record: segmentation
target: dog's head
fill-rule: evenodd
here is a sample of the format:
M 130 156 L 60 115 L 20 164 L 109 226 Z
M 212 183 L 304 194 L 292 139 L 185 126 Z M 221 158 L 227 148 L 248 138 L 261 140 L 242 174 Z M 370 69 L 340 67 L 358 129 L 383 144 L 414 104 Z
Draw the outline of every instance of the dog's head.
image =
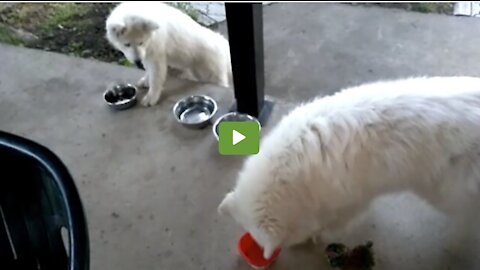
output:
M 284 221 L 284 217 L 279 208 L 278 197 L 273 193 L 266 193 L 261 185 L 255 185 L 254 181 L 249 181 L 244 177 L 249 177 L 244 174 L 242 180 L 246 180 L 233 191 L 227 193 L 223 200 L 218 207 L 219 214 L 225 216 L 229 216 L 246 231 L 248 231 L 263 249 L 263 254 L 264 258 L 270 258 L 276 249 L 281 247 L 284 243 L 286 239 L 286 233 Z
M 147 48 L 151 40 L 154 31 L 160 27 L 155 22 L 138 16 L 129 16 L 120 21 L 118 20 L 107 20 L 106 27 L 107 39 L 114 47 L 121 51 L 129 61 L 138 65 L 145 57 Z

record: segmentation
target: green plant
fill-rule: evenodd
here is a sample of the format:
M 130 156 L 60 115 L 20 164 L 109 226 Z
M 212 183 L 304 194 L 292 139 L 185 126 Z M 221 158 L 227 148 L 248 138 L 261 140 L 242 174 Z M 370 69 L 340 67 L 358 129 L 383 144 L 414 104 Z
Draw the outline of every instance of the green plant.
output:
M 76 17 L 83 16 L 88 12 L 89 8 L 86 4 L 72 3 L 58 3 L 54 4 L 50 4 L 54 10 L 54 14 L 48 21 L 48 26 L 56 26 L 70 21 Z
M 21 46 L 19 45 L 24 45 L 24 41 L 15 34 L 11 29 L 6 26 L 0 24 L 0 42 L 14 45 Z
M 412 5 L 412 10 L 415 11 L 425 13 L 429 13 L 434 11 L 435 9 L 435 3 L 417 3 Z

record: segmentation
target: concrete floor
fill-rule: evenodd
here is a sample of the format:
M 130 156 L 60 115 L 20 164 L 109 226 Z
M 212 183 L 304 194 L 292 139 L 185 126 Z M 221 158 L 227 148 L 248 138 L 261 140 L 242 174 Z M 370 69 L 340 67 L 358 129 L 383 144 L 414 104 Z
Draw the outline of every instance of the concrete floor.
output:
M 480 20 L 476 18 L 407 12 L 397 9 L 388 9 L 377 7 L 363 7 L 338 4 L 314 3 L 281 3 L 264 7 L 264 33 L 266 81 L 268 94 L 293 102 L 301 102 L 315 95 L 331 94 L 341 88 L 369 81 L 398 78 L 410 76 L 435 75 L 480 75 L 479 61 L 480 53 L 478 49 L 480 38 L 476 30 L 480 28 Z M 226 25 L 220 25 L 219 30 L 226 34 Z
M 139 106 L 127 111 L 113 112 L 102 103 L 101 93 L 112 82 L 135 82 L 142 73 L 137 70 L 32 50 L 0 45 L 1 64 L 0 69 L 0 129 L 28 137 L 51 148 L 68 166 L 78 185 L 85 207 L 89 224 L 91 245 L 91 269 L 213 269 L 250 269 L 236 254 L 235 245 L 241 231 L 232 222 L 217 215 L 216 208 L 225 193 L 232 186 L 243 157 L 220 157 L 210 128 L 203 130 L 189 130 L 175 124 L 170 111 L 175 101 L 182 96 L 193 93 L 207 93 L 219 102 L 221 115 L 232 102 L 232 91 L 171 80 L 169 88 L 180 91 L 170 91 L 159 106 L 147 109 Z M 296 103 L 313 97 L 330 93 L 347 85 L 378 79 L 422 74 L 441 75 L 455 74 L 478 75 L 480 36 L 474 34 L 480 23 L 477 19 L 418 14 L 399 11 L 328 4 L 275 4 L 265 8 L 265 33 L 267 90 L 276 100 L 276 108 L 264 134 Z M 456 257 L 447 249 L 446 236 L 453 229 L 447 219 L 410 194 L 380 198 L 369 212 L 360 217 L 351 231 L 339 236 L 338 240 L 353 244 L 373 240 L 377 259 L 377 269 L 473 269 L 480 264 L 466 256 Z M 272 269 L 328 269 L 320 248 L 309 244 L 284 251 Z

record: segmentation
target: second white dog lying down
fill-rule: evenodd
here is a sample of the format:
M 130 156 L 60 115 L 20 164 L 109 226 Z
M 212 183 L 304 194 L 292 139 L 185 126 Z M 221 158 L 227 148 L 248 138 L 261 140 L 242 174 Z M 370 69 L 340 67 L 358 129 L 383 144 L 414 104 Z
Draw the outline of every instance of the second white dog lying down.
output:
M 200 25 L 187 15 L 175 8 L 160 2 L 126 2 L 116 6 L 106 21 L 107 40 L 117 49 L 121 51 L 129 61 L 145 68 L 147 74 L 139 81 L 139 85 L 149 87 L 149 91 L 142 101 L 142 105 L 149 106 L 154 105 L 159 101 L 164 85 L 169 67 L 182 72 L 181 78 L 215 84 L 228 88 L 232 82 L 232 78 L 229 43 L 227 39 L 220 34 Z
M 264 247 L 264 255 L 267 259 L 277 247 L 284 247 L 300 243 L 326 231 L 344 227 L 354 215 L 366 209 L 371 201 L 380 195 L 398 191 L 412 191 L 425 199 L 440 210 L 450 214 L 468 205 L 478 206 L 480 177 L 480 78 L 457 77 L 419 78 L 369 84 L 347 89 L 332 96 L 317 99 L 294 110 L 281 121 L 262 142 L 259 154 L 248 158 L 240 174 L 234 190 L 226 195 L 218 209 L 220 213 L 230 215 Z

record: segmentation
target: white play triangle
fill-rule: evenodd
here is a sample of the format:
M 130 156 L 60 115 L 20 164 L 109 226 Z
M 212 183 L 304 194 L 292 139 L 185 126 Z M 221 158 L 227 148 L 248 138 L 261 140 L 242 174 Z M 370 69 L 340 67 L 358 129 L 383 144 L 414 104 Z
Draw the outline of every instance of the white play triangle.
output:
M 242 134 L 235 130 L 233 130 L 232 133 L 232 139 L 233 145 L 235 145 L 244 140 L 246 137 Z

